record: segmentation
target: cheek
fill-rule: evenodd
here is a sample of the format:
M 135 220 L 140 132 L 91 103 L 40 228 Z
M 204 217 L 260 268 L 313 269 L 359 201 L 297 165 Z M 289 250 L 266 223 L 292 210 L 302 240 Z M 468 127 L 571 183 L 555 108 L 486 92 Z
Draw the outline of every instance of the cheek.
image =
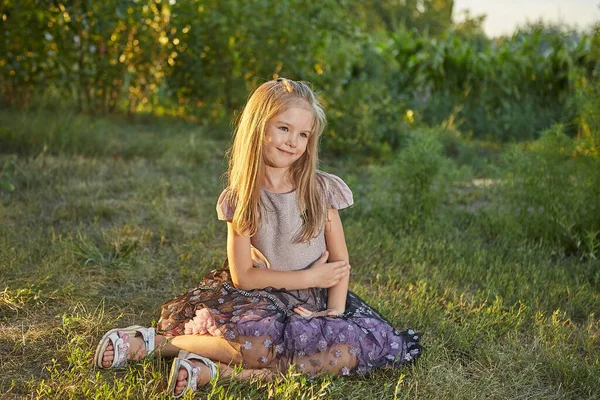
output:
M 263 141 L 263 146 L 267 145 L 272 142 L 272 136 L 271 134 L 267 132 L 264 136 Z
M 302 146 L 303 148 L 303 152 L 306 152 L 310 144 L 310 142 L 311 141 L 307 140 L 303 142 Z
M 277 141 L 277 132 L 271 127 L 269 127 L 265 132 L 264 138 L 263 141 L 264 144 L 270 144 Z

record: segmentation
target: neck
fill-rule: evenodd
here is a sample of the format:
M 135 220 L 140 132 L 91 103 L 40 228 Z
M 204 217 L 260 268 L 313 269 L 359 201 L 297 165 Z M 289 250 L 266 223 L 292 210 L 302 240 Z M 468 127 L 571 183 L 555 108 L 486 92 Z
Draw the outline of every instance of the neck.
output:
M 294 185 L 289 174 L 289 168 L 277 168 L 266 166 L 265 169 L 265 176 L 264 178 L 263 187 L 269 191 L 277 193 L 287 192 L 295 189 Z

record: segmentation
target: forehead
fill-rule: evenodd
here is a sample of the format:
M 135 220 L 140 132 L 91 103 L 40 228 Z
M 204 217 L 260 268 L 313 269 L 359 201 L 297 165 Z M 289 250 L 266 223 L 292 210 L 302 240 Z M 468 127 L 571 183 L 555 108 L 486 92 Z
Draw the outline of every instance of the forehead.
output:
M 313 127 L 314 123 L 314 115 L 312 110 L 308 105 L 305 107 L 301 107 L 294 105 L 291 107 L 273 116 L 271 120 L 273 122 L 284 122 L 290 125 L 299 130 L 304 131 L 311 131 Z

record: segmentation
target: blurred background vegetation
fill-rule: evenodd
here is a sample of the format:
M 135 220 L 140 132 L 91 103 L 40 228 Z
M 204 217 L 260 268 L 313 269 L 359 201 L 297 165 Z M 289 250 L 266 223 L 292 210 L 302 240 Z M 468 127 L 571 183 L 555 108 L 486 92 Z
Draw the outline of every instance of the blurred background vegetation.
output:
M 309 381 L 297 376 L 263 386 L 212 386 L 211 398 L 415 398 L 489 398 L 600 399 L 600 359 L 600 22 L 584 31 L 540 22 L 520 26 L 511 36 L 488 38 L 482 28 L 485 16 L 455 15 L 452 0 L 0 0 L 0 392 L 16 398 L 157 398 L 168 367 L 164 364 L 133 366 L 124 373 L 100 373 L 89 368 L 94 344 L 105 330 L 134 323 L 152 324 L 157 306 L 198 282 L 205 272 L 220 266 L 225 255 L 225 227 L 215 219 L 214 204 L 223 187 L 224 155 L 235 118 L 251 90 L 263 82 L 279 76 L 310 81 L 326 105 L 329 121 L 322 143 L 322 169 L 341 175 L 355 192 L 355 205 L 344 213 L 345 233 L 353 265 L 352 288 L 397 325 L 421 329 L 427 351 L 415 368 L 377 372 L 375 378 Z
M 147 113 L 191 118 L 203 125 L 226 126 L 255 86 L 278 75 L 310 81 L 323 97 L 329 111 L 330 123 L 324 149 L 337 154 L 358 154 L 378 157 L 400 146 L 408 130 L 422 124 L 459 128 L 464 136 L 500 142 L 536 139 L 544 129 L 561 122 L 569 136 L 587 134 L 590 122 L 586 113 L 586 96 L 597 90 L 600 52 L 600 29 L 578 32 L 564 26 L 532 24 L 518 29 L 511 37 L 487 38 L 482 29 L 483 16 L 465 15 L 456 23 L 451 0 L 284 0 L 278 1 L 212 0 L 118 0 L 96 1 L 5 0 L 1 1 L 0 47 L 0 95 L 4 106 L 27 108 L 39 106 L 68 108 L 94 115 Z

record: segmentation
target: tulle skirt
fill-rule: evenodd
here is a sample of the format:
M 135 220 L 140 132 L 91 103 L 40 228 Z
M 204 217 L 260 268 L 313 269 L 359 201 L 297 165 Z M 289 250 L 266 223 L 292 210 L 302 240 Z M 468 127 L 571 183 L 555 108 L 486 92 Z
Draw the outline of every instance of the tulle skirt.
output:
M 422 351 L 417 333 L 411 329 L 400 331 L 391 326 L 387 320 L 354 293 L 348 292 L 345 312 L 341 316 L 304 318 L 292 311 L 299 305 L 314 311 L 325 310 L 327 303 L 327 289 L 281 290 L 271 288 L 247 291 L 235 288 L 231 280 L 228 269 L 224 268 L 208 273 L 198 286 L 162 305 L 158 329 L 159 333 L 170 336 L 186 334 L 205 334 L 224 337 L 228 341 L 237 343 L 256 359 L 252 367 L 261 367 L 293 365 L 310 373 L 317 371 L 328 371 L 339 362 L 343 362 L 345 352 L 354 357 L 349 369 L 346 365 L 336 371 L 343 375 L 356 373 L 363 374 L 376 367 L 397 367 L 418 358 Z

